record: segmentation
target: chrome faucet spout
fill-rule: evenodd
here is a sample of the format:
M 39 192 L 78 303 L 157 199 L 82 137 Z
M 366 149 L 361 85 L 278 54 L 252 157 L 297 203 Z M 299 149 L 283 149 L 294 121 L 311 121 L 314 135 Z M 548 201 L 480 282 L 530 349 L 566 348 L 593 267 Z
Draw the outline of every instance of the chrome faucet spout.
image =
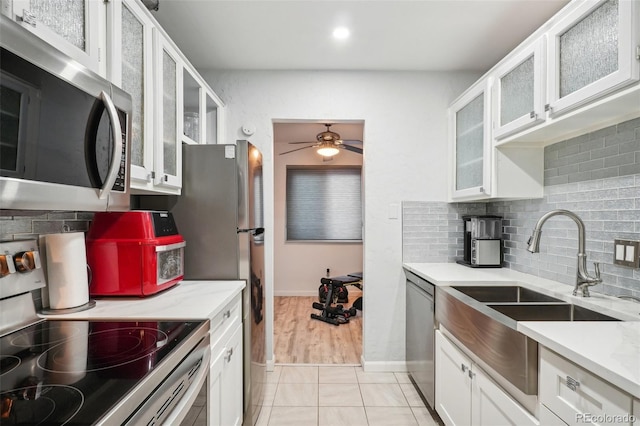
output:
M 576 224 L 578 228 L 578 248 L 577 259 L 576 282 L 573 295 L 577 295 L 579 290 L 582 292 L 582 296 L 589 297 L 589 292 L 588 287 L 601 283 L 600 270 L 599 264 L 595 262 L 595 276 L 590 276 L 587 271 L 585 246 L 586 246 L 585 228 L 582 220 L 574 213 L 567 210 L 557 209 L 545 213 L 537 222 L 531 236 L 528 241 L 528 245 L 527 250 L 532 253 L 539 253 L 539 247 L 542 227 L 547 220 L 553 216 L 562 215 L 571 218 Z

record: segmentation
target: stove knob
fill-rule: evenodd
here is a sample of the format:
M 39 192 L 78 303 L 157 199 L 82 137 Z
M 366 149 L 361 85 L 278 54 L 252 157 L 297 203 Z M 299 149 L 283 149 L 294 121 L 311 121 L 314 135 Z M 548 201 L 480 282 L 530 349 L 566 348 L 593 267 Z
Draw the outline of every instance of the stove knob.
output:
M 16 272 L 15 265 L 14 266 L 13 256 L 9 254 L 0 254 L 0 278 L 4 277 L 8 275 Z
M 38 251 L 27 251 L 23 252 L 20 252 L 14 255 L 14 259 L 16 270 L 21 273 L 25 273 L 41 267 L 39 255 Z

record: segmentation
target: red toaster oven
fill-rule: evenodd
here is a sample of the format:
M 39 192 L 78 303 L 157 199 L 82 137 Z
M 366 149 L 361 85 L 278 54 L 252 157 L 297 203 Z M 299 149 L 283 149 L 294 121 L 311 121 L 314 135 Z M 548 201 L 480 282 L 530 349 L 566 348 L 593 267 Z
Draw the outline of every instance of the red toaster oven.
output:
M 186 243 L 178 231 L 171 213 L 160 211 L 129 211 L 125 212 L 104 212 L 96 213 L 87 235 L 87 261 L 90 268 L 91 278 L 89 290 L 91 296 L 148 296 L 169 288 L 182 280 L 184 275 L 184 248 Z

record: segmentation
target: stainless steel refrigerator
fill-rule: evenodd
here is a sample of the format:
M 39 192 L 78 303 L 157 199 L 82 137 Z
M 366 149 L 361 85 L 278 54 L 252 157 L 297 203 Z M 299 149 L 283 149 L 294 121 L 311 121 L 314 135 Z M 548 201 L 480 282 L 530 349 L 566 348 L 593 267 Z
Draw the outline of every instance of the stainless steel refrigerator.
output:
M 182 192 L 179 197 L 171 197 L 169 208 L 173 215 L 179 231 L 186 241 L 185 254 L 185 280 L 225 280 L 244 279 L 247 283 L 243 295 L 244 371 L 244 426 L 251 426 L 256 423 L 263 400 L 266 371 L 264 296 L 263 278 L 264 274 L 262 163 L 262 156 L 258 149 L 247 141 L 237 141 L 237 145 L 183 145 L 183 181 Z

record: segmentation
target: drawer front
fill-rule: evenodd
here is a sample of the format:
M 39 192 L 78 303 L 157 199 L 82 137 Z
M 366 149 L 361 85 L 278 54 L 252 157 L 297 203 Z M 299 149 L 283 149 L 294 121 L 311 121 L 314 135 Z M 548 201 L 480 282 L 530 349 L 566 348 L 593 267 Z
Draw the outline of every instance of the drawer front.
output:
M 211 346 L 213 349 L 219 342 L 220 338 L 232 327 L 242 322 L 241 294 L 238 294 L 231 302 L 224 307 L 222 311 L 211 320 L 210 328 Z
M 567 423 L 564 422 L 557 416 L 552 412 L 543 404 L 539 404 L 539 419 L 540 425 L 547 426 L 567 426 Z
M 540 390 L 539 395 L 540 401 L 565 422 L 569 425 L 599 424 L 616 425 L 631 425 L 632 400 L 631 396 L 598 377 L 585 370 L 553 352 L 541 346 L 540 351 Z

